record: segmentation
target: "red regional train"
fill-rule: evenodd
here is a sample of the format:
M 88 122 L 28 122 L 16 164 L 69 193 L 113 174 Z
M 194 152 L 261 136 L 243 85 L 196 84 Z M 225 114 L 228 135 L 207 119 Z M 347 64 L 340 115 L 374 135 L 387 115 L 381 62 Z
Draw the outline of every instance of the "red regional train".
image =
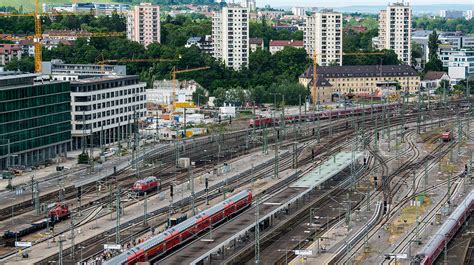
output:
M 366 107 L 362 107 L 349 109 L 339 109 L 303 114 L 301 116 L 302 121 L 313 121 L 318 119 L 327 119 L 330 117 L 336 119 L 345 116 L 354 114 L 356 115 L 360 115 L 365 112 L 366 114 L 371 112 L 371 105 Z M 269 117 L 259 117 L 261 118 L 250 119 L 248 123 L 248 127 L 264 127 L 272 125 L 274 122 L 276 126 L 282 121 L 282 117 L 277 117 L 273 118 Z M 388 104 L 379 104 L 373 105 L 373 112 L 380 112 L 384 108 L 389 111 L 400 108 L 401 104 L 399 103 L 392 103 Z M 288 124 L 290 123 L 299 122 L 299 114 L 295 115 L 291 115 L 285 116 L 285 123 Z
M 142 195 L 146 192 L 149 193 L 147 192 L 153 191 L 158 189 L 158 180 L 156 177 L 152 176 L 136 181 L 132 188 L 132 190 L 140 195 Z
M 422 248 L 412 260 L 411 265 L 429 265 L 434 264 L 436 260 L 441 253 L 444 249 L 446 244 L 453 238 L 460 228 L 469 217 L 474 209 L 474 190 L 472 190 L 452 213 L 435 234 L 431 238 L 427 244 Z
M 170 228 L 159 234 L 105 262 L 106 265 L 127 264 L 135 264 L 147 261 L 152 258 L 160 256 L 168 252 L 173 248 L 190 240 L 209 228 L 211 224 L 214 226 L 239 213 L 250 206 L 252 202 L 252 194 L 250 190 L 245 190 L 217 204 L 193 217 L 188 219 L 177 225 Z

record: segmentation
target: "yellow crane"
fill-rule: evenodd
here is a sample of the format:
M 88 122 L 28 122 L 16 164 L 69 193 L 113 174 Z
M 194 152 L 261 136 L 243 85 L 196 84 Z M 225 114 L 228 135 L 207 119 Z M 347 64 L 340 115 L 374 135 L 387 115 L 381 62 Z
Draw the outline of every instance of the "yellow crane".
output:
M 35 11 L 32 13 L 17 14 L 11 13 L 0 13 L 0 16 L 5 17 L 15 17 L 13 16 L 22 17 L 33 17 L 35 24 L 35 32 L 33 36 L 27 36 L 23 38 L 6 38 L 10 40 L 14 40 L 33 39 L 34 45 L 34 57 L 35 73 L 41 73 L 42 67 L 42 47 L 41 40 L 43 39 L 41 19 L 41 16 L 52 16 L 77 15 L 70 13 L 40 13 L 39 9 L 40 7 L 39 0 L 35 0 Z M 83 34 L 84 37 L 112 37 L 121 36 L 125 35 L 125 32 L 109 32 L 105 33 L 97 33 Z
M 197 71 L 206 70 L 210 68 L 211 67 L 203 67 L 193 68 L 189 69 L 177 70 L 176 66 L 173 66 L 172 73 L 171 71 L 172 76 L 173 88 L 173 102 L 177 101 L 176 100 L 176 90 L 177 86 L 176 81 L 176 74 L 180 73 L 184 73 Z

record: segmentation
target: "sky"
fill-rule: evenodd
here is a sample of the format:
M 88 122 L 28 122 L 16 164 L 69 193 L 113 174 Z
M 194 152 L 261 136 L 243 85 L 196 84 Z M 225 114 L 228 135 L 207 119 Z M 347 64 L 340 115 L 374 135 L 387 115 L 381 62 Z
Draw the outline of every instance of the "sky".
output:
M 295 6 L 314 7 L 312 6 L 321 7 L 336 7 L 356 5 L 385 5 L 389 2 L 397 2 L 394 0 L 390 1 L 378 0 L 321 0 L 290 0 L 292 1 L 284 0 L 257 0 L 257 6 L 264 6 L 265 4 L 269 4 L 272 6 Z M 444 4 L 470 4 L 474 6 L 474 0 L 411 0 L 407 1 L 412 5 L 421 5 Z

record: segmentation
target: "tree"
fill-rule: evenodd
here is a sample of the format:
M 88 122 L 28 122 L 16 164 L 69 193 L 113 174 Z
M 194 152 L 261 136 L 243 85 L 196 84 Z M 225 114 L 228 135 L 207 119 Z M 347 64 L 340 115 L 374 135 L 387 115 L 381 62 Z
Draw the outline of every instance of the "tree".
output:
M 412 43 L 411 48 L 412 46 L 411 53 L 411 58 L 412 62 L 411 63 L 413 66 L 417 64 L 416 61 L 417 58 L 423 58 L 423 52 L 421 44 L 413 42 Z
M 429 61 L 425 66 L 425 72 L 430 71 L 441 71 L 443 70 L 443 66 L 442 62 L 438 57 L 438 50 L 439 42 L 438 38 L 439 36 L 436 31 L 435 29 L 429 36 L 428 41 L 429 57 Z
M 208 95 L 207 91 L 206 91 L 202 88 L 197 88 L 195 92 L 192 94 L 192 98 L 194 103 L 199 106 L 206 105 L 208 101 Z
M 22 57 L 19 61 L 18 59 L 14 59 L 5 65 L 5 70 L 12 71 L 32 72 L 34 72 L 34 59 L 31 57 Z

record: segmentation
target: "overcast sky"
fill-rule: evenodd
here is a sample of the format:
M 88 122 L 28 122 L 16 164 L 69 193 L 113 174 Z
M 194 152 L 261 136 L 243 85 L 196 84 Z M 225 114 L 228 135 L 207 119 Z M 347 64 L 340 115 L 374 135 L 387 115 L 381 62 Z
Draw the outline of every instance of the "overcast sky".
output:
M 269 4 L 272 6 L 299 6 L 314 7 L 312 6 L 321 7 L 337 7 L 355 5 L 384 5 L 390 2 L 397 2 L 395 1 L 371 0 L 313 0 L 290 0 L 292 1 L 284 0 L 257 0 L 257 6 L 264 6 L 265 4 Z M 474 0 L 412 0 L 408 2 L 412 5 L 440 4 L 470 4 L 474 6 Z

